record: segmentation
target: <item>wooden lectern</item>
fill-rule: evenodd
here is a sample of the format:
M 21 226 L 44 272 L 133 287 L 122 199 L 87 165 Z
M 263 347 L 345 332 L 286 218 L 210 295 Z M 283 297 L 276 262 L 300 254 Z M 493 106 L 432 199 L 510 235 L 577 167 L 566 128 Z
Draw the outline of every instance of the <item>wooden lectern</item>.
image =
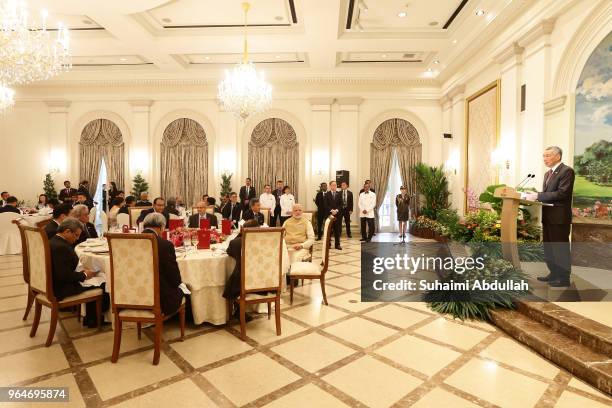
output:
M 517 218 L 520 204 L 529 205 L 543 205 L 543 203 L 521 199 L 521 193 L 511 187 L 505 186 L 497 188 L 494 192 L 494 197 L 502 198 L 501 231 L 502 254 L 504 259 L 512 263 L 515 268 L 521 269 L 517 243 Z

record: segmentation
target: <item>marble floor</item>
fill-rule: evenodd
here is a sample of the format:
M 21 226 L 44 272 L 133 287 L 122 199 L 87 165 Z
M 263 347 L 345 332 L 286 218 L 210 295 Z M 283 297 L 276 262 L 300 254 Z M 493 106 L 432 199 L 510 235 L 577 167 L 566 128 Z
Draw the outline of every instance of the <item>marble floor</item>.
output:
M 160 366 L 152 367 L 152 345 L 150 328 L 139 341 L 134 329 L 125 329 L 119 362 L 111 365 L 112 332 L 108 326 L 101 332 L 81 327 L 74 316 L 64 313 L 52 347 L 44 348 L 49 314 L 44 314 L 36 338 L 28 337 L 31 318 L 25 323 L 21 320 L 26 301 L 26 288 L 21 275 L 21 258 L 17 256 L 0 256 L 0 386 L 66 386 L 70 388 L 70 403 L 61 405 L 45 403 L 39 406 L 102 407 L 215 407 L 387 407 L 391 406 L 438 407 L 607 407 L 612 405 L 611 399 L 523 346 L 487 323 L 453 321 L 431 312 L 423 303 L 360 303 L 359 290 L 360 243 L 354 239 L 342 241 L 343 251 L 332 251 L 327 283 L 329 306 L 322 306 L 319 283 L 298 287 L 292 307 L 285 296 L 282 308 L 282 336 L 275 336 L 274 322 L 261 315 L 247 325 L 248 342 L 240 342 L 238 327 L 188 326 L 185 342 L 178 341 L 178 324 L 174 320 L 167 324 Z

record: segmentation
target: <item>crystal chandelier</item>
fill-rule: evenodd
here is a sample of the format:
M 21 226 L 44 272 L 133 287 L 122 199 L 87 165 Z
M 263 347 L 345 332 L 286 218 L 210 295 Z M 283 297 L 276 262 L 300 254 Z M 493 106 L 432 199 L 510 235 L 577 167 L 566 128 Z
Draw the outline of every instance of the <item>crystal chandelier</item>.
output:
M 225 79 L 219 83 L 218 90 L 218 97 L 223 107 L 229 111 L 233 112 L 238 118 L 245 120 L 251 115 L 264 111 L 270 106 L 272 98 L 272 90 L 270 85 L 266 81 L 263 72 L 257 72 L 254 66 L 248 59 L 247 34 L 247 14 L 251 4 L 244 2 L 242 5 L 245 17 L 244 44 L 243 60 L 230 71 L 225 70 Z
M 0 0 L 0 83 L 5 85 L 24 84 L 36 81 L 48 79 L 71 68 L 68 29 L 58 23 L 57 33 L 53 34 L 46 26 L 47 15 L 46 11 L 42 11 L 40 22 L 29 18 L 27 6 L 23 0 Z
M 10 88 L 0 85 L 0 112 L 1 112 L 10 107 L 14 104 L 14 91 Z

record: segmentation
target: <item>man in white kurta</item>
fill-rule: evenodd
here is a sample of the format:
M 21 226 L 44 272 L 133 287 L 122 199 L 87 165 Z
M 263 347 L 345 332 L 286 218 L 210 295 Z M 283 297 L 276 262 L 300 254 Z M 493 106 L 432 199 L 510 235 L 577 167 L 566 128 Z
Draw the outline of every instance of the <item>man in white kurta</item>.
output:
M 303 212 L 303 208 L 301 204 L 294 204 L 292 208 L 292 216 L 282 225 L 285 229 L 285 239 L 291 263 L 302 261 L 309 257 L 309 248 L 313 245 L 315 237 L 314 230 L 311 222 L 302 216 Z
M 366 242 L 370 242 L 373 235 L 375 226 L 374 219 L 374 209 L 376 205 L 376 195 L 370 189 L 370 184 L 365 184 L 363 193 L 360 193 L 358 203 L 359 213 L 361 224 L 362 239 L 359 241 Z

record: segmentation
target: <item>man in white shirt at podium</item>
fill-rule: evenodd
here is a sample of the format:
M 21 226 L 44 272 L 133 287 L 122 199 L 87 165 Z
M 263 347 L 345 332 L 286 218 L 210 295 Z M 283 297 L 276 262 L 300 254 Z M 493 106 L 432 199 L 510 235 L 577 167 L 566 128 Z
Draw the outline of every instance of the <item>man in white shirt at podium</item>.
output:
M 542 206 L 542 213 L 543 237 L 545 258 L 550 274 L 536 279 L 546 282 L 552 287 L 565 287 L 570 285 L 571 263 L 569 239 L 572 217 L 572 196 L 575 177 L 574 170 L 561 162 L 562 156 L 562 150 L 556 146 L 551 146 L 544 149 L 543 157 L 544 165 L 550 169 L 545 173 L 542 192 L 523 193 L 523 198 L 530 200 L 537 200 L 543 203 L 552 204 L 552 206 Z

